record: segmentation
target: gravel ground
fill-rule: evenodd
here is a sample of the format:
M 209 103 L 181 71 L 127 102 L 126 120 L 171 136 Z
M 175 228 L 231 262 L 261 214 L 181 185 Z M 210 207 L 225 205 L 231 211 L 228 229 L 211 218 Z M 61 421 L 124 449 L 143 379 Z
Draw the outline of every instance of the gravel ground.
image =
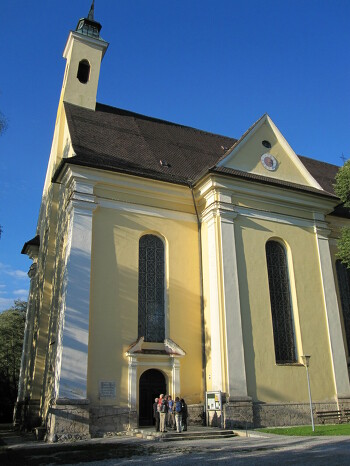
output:
M 133 437 L 129 438 L 122 437 L 90 440 L 81 442 L 62 444 L 48 444 L 27 440 L 12 438 L 10 433 L 7 437 L 2 432 L 0 436 L 6 445 L 0 447 L 0 466 L 74 465 L 97 466 L 128 465 L 140 465 L 145 466 L 153 464 L 179 466 L 192 464 L 203 465 L 270 465 L 279 463 L 283 465 L 350 465 L 350 437 L 292 437 L 269 435 L 250 437 L 221 438 L 201 440 L 183 440 L 175 442 L 156 442 Z
M 270 465 L 279 463 L 285 465 L 346 465 L 350 465 L 350 438 L 344 438 L 292 438 L 270 437 L 266 439 L 238 438 L 226 440 L 219 440 L 186 441 L 179 444 L 156 444 L 146 449 L 147 453 L 127 458 L 111 459 L 99 461 L 70 463 L 66 466 L 76 464 L 94 466 L 131 465 L 140 465 L 167 464 L 177 466 L 193 464 L 204 465 Z

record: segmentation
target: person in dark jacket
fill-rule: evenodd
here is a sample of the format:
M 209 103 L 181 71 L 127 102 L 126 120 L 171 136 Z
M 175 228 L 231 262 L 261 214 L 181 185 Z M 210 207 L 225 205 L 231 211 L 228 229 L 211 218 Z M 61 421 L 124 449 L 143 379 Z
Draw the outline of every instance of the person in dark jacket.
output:
M 181 410 L 182 418 L 182 429 L 183 431 L 187 431 L 187 423 L 188 415 L 187 404 L 186 404 L 184 399 L 182 398 L 180 401 L 182 406 Z
M 156 432 L 158 432 L 160 428 L 160 414 L 158 410 L 158 398 L 155 398 L 155 402 L 153 404 L 153 416 L 155 420 L 155 428 Z
M 180 433 L 182 429 L 182 406 L 179 397 L 176 397 L 175 400 L 175 416 L 177 432 Z

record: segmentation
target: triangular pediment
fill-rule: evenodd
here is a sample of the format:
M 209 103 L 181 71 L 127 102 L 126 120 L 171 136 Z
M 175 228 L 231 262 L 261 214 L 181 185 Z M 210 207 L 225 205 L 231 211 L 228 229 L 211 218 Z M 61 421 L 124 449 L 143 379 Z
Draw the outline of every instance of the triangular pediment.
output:
M 268 115 L 265 114 L 243 135 L 225 155 L 217 165 L 219 167 L 225 167 L 279 180 L 285 181 L 315 188 L 322 189 L 319 184 L 306 168 Z
M 168 338 L 161 342 L 145 342 L 144 337 L 140 337 L 139 339 L 130 345 L 126 352 L 126 356 L 130 356 L 140 354 L 156 354 L 160 355 L 161 354 L 175 356 L 183 356 L 186 354 L 184 350 L 172 340 Z

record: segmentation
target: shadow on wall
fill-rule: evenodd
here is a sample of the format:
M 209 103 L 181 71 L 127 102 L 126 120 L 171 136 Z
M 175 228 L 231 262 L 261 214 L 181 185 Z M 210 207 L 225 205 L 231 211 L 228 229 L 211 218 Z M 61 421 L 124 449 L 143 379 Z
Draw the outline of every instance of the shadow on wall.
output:
M 272 233 L 272 231 L 263 227 L 255 222 L 245 218 L 244 223 L 241 227 L 235 229 L 236 247 L 239 272 L 239 285 L 241 304 L 241 314 L 244 344 L 244 351 L 246 372 L 248 391 L 248 395 L 257 400 L 257 384 L 255 370 L 255 358 L 254 339 L 251 312 L 251 306 L 250 297 L 255 291 L 251 288 L 252 284 L 248 279 L 247 265 L 246 258 L 255 254 L 254 248 L 257 248 L 256 244 L 248 246 L 243 239 L 244 230 L 251 230 L 255 232 L 265 232 Z M 265 250 L 256 252 L 258 256 L 265 254 Z

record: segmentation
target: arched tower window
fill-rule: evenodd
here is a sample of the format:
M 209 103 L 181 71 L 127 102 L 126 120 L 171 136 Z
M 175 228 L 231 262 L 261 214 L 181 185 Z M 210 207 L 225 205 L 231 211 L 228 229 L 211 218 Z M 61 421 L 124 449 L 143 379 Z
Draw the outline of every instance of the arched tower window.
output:
M 350 271 L 340 260 L 336 260 L 336 269 L 339 289 L 343 319 L 344 328 L 346 337 L 346 341 L 348 353 L 350 356 Z
M 90 75 L 90 66 L 89 62 L 85 59 L 84 59 L 79 62 L 79 63 L 77 75 L 78 80 L 82 83 L 84 84 L 88 82 Z
M 282 244 L 276 241 L 268 241 L 266 244 L 266 253 L 272 317 L 274 340 L 276 362 L 280 364 L 296 362 L 296 356 L 294 336 L 292 316 L 292 312 L 288 271 L 286 252 Z
M 165 275 L 164 250 L 164 242 L 157 236 L 148 234 L 141 237 L 139 244 L 139 273 L 138 296 L 138 337 L 144 337 L 146 342 L 163 342 L 165 337 L 164 291 Z

